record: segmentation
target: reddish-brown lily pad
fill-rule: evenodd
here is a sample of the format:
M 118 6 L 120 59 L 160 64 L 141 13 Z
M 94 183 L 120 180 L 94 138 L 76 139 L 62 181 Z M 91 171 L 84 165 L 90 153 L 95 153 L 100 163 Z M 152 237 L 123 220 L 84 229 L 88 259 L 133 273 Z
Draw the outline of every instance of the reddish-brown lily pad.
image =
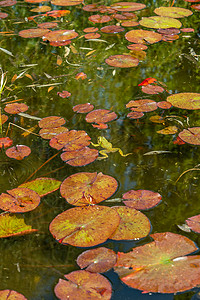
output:
M 40 128 L 51 128 L 60 127 L 60 126 L 65 124 L 65 122 L 66 122 L 64 118 L 56 116 L 48 116 L 50 117 L 46 117 L 40 120 L 38 124 Z
M 0 299 L 3 300 L 27 300 L 27 298 L 26 298 L 21 294 L 13 290 L 8 290 L 8 289 L 6 290 L 1 290 L 0 293 Z
M 149 220 L 144 214 L 137 210 L 133 208 L 122 206 L 118 206 L 111 208 L 115 210 L 116 210 L 120 217 L 120 222 L 116 230 L 110 237 L 110 239 L 117 240 L 135 240 L 140 239 L 145 237 L 149 234 L 151 227 L 150 221 Z
M 101 30 L 103 33 L 111 33 L 113 34 L 123 32 L 125 29 L 123 27 L 116 25 L 107 25 L 109 26 L 102 27 Z
M 122 281 L 130 287 L 142 290 L 146 292 L 163 293 L 174 293 L 188 290 L 200 284 L 200 255 L 190 256 L 184 256 L 197 250 L 195 243 L 183 236 L 168 232 L 164 233 L 160 233 L 152 234 L 151 236 L 154 240 L 153 242 L 134 248 L 130 253 L 118 253 L 118 259 L 116 265 L 115 270 L 119 275 Z
M 51 0 L 51 4 L 59 6 L 73 6 L 81 4 L 83 1 L 84 0 Z
M 83 36 L 87 39 L 97 39 L 101 37 L 101 35 L 100 34 L 95 32 L 96 33 L 88 33 Z
M 51 139 L 57 135 L 61 133 L 67 132 L 69 130 L 65 127 L 59 126 L 61 127 L 46 128 L 42 128 L 39 132 L 39 134 L 42 138 L 47 139 Z
M 153 16 L 151 17 L 147 17 L 141 18 L 143 19 L 139 21 L 140 25 L 145 26 L 143 27 L 153 28 L 157 28 L 155 29 L 162 28 L 169 28 L 173 27 L 176 28 L 180 28 L 182 25 L 180 21 L 176 19 L 170 17 L 158 16 Z
M 127 47 L 129 50 L 133 50 L 137 51 L 146 50 L 148 47 L 146 45 L 142 44 L 130 44 L 132 45 L 128 45 Z
M 75 38 L 79 35 L 73 30 L 54 30 L 56 31 L 51 31 L 47 33 L 43 34 L 43 39 L 44 41 L 48 40 L 50 42 L 64 42 Z
M 191 217 L 186 220 L 186 222 L 190 229 L 194 231 L 195 232 L 200 233 L 200 215 L 196 215 L 196 216 Z
M 110 300 L 112 292 L 112 287 L 109 281 L 105 277 L 100 274 L 96 273 L 92 273 L 82 270 L 78 270 L 80 271 L 75 271 L 63 276 L 68 280 L 60 279 L 54 290 L 56 297 L 62 300 L 70 299 L 75 300 L 75 299 L 102 300 Z
M 132 100 L 128 102 L 130 103 L 126 104 L 127 109 L 128 108 L 132 108 L 130 109 L 137 112 L 146 112 L 153 111 L 157 109 L 157 103 L 155 101 L 148 99 L 143 99 L 139 100 Z
M 164 101 L 159 101 L 161 102 L 157 102 L 157 106 L 162 109 L 168 109 L 172 107 L 172 104 L 170 102 Z
M 180 139 L 187 143 L 195 145 L 200 145 L 200 127 L 195 127 L 191 128 L 185 129 L 179 133 L 179 137 L 182 138 Z
M 88 18 L 89 20 L 90 21 L 94 23 L 105 23 L 111 21 L 113 18 L 110 16 L 106 15 L 102 15 L 96 14 L 98 15 L 93 15 Z
M 106 247 L 101 247 L 99 248 L 85 251 L 79 255 L 77 259 L 77 263 L 80 268 L 93 273 L 101 273 L 105 272 L 109 270 L 115 265 L 116 261 L 116 254 L 113 250 L 105 248 Z
M 32 38 L 41 37 L 48 33 L 49 31 L 49 29 L 39 28 L 33 28 L 29 29 L 23 30 L 19 32 L 19 35 L 24 38 Z
M 119 3 L 115 3 L 111 5 L 111 8 L 115 9 L 114 10 L 126 12 L 131 11 L 135 11 L 143 9 L 147 6 L 146 5 L 141 3 L 131 2 L 117 2 Z
M 12 114 L 16 114 L 27 111 L 28 110 L 28 106 L 26 104 L 22 103 L 10 103 L 12 104 L 7 104 L 4 109 L 7 113 Z
M 148 190 L 131 190 L 125 193 L 124 193 L 122 198 L 125 199 L 124 204 L 129 207 L 134 208 L 138 210 L 142 210 L 149 209 L 155 206 L 161 201 L 162 197 L 159 193 Z
M 26 157 L 30 155 L 31 151 L 31 150 L 28 146 L 22 145 L 18 145 L 14 146 L 6 150 L 6 155 L 11 158 L 13 158 L 17 160 L 21 160 Z
M 0 119 L 0 126 L 4 124 L 8 119 L 8 116 L 4 114 L 1 114 Z
M 179 7 L 159 7 L 154 10 L 154 11 L 157 15 L 162 16 L 174 18 L 178 18 L 187 17 L 193 14 L 189 9 L 187 9 Z
M 132 30 L 128 32 L 125 34 L 125 38 L 129 41 L 133 43 L 137 43 L 144 44 L 148 43 L 152 44 L 161 41 L 162 37 L 162 35 L 153 31 L 145 30 L 139 29 L 141 30 Z
M 70 151 L 66 151 L 61 154 L 61 159 L 68 164 L 72 166 L 84 166 L 91 163 L 97 159 L 98 155 L 98 150 L 89 148 L 90 147 L 85 147 L 83 148 L 78 150 Z
M 74 130 L 70 130 L 70 131 L 63 133 L 59 134 L 51 139 L 49 143 L 51 147 L 56 149 L 61 151 L 62 147 L 64 151 L 71 151 L 81 149 L 90 144 L 90 141 L 91 139 L 85 131 L 81 130 L 78 131 Z
M 28 225 L 25 224 L 24 219 L 23 217 L 14 215 L 7 213 L 0 215 L 0 238 L 3 238 L 13 236 L 19 236 L 32 233 L 38 231 L 37 229 L 32 229 L 32 227 Z M 0 292 L 0 299 L 4 299 L 4 298 L 1 298 L 1 290 Z M 5 298 L 5 299 L 9 299 L 10 298 Z M 19 298 L 15 298 L 13 299 L 17 299 Z
M 0 19 L 3 19 L 8 17 L 8 15 L 9 14 L 5 13 L 0 12 Z
M 119 215 L 116 211 L 109 207 L 103 206 L 95 206 L 88 206 L 71 208 L 56 216 L 49 226 L 49 229 L 51 233 L 58 242 L 64 244 L 69 244 L 78 247 L 89 247 L 97 245 L 102 243 L 106 241 L 116 229 L 119 223 L 120 219 Z
M 90 33 L 95 32 L 99 30 L 97 27 L 88 27 L 82 30 L 86 33 Z
M 133 119 L 138 119 L 144 116 L 144 113 L 143 112 L 139 112 L 133 111 L 127 114 L 127 116 L 128 118 Z
M 93 105 L 89 103 L 84 103 L 86 104 L 79 104 L 73 107 L 73 111 L 79 113 L 87 113 L 93 110 L 94 108 L 94 106 Z
M 6 7 L 15 5 L 17 2 L 16 0 L 3 0 L 5 1 L 0 1 L 0 7 Z
M 36 192 L 41 197 L 42 197 L 59 189 L 60 185 L 61 185 L 61 181 L 51 178 L 41 177 L 43 178 L 36 178 L 35 180 L 24 183 L 19 186 L 21 189 L 21 187 L 30 189 Z
M 114 194 L 118 186 L 117 181 L 113 177 L 106 175 L 102 173 L 96 173 L 80 172 L 82 173 L 77 173 L 70 176 L 65 179 L 61 185 L 60 190 L 61 194 L 66 200 L 70 204 L 78 206 L 90 204 L 95 204 L 101 202 L 110 197 Z
M 25 212 L 30 211 L 36 208 L 40 203 L 40 196 L 34 191 L 27 188 L 17 188 L 7 191 L 8 194 L 2 193 L 0 196 L 0 209 L 10 212 L 14 213 L 17 212 Z
M 84 8 L 82 8 L 84 11 L 95 12 L 99 11 L 99 6 L 98 5 L 94 3 L 95 4 L 89 4 L 82 7 Z
M 6 148 L 11 146 L 13 143 L 13 141 L 8 137 L 3 137 L 5 138 L 0 138 L 0 150 L 2 148 Z
M 85 118 L 88 123 L 96 123 L 100 124 L 101 123 L 106 123 L 115 120 L 117 117 L 116 113 L 109 110 L 103 109 L 99 109 L 89 112 L 86 116 L 86 118 Z
M 171 103 L 173 106 L 184 109 L 189 109 L 191 110 L 196 109 L 200 109 L 200 93 L 176 93 L 178 94 L 173 94 L 167 97 L 167 101 Z
M 54 22 L 46 22 L 38 24 L 38 27 L 41 28 L 46 28 L 44 29 L 48 28 L 46 29 L 53 28 L 54 28 L 58 26 L 58 23 Z
M 135 58 L 134 58 L 130 55 L 111 55 L 104 61 L 109 65 L 114 67 L 125 68 L 134 67 L 138 65 L 139 63 L 139 59 Z
M 139 25 L 139 22 L 130 20 L 127 20 L 123 22 L 122 21 L 121 26 L 126 27 L 134 27 Z
M 176 28 L 165 28 L 163 29 L 161 28 L 156 31 L 159 33 L 165 35 L 176 35 L 180 33 L 180 30 Z
M 54 18 L 58 18 L 64 16 L 68 14 L 70 14 L 70 10 L 53 10 L 49 12 L 48 11 L 46 15 Z
M 150 85 L 144 86 L 142 86 L 142 92 L 146 93 L 147 94 L 158 94 L 164 92 L 164 88 L 160 86 L 152 85 L 148 84 Z

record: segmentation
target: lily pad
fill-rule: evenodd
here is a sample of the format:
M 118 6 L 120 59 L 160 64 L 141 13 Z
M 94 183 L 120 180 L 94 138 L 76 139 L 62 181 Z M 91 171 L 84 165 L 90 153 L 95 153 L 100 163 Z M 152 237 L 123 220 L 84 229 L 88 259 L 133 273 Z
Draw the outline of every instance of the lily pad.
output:
M 162 28 L 169 28 L 173 27 L 176 28 L 180 28 L 182 25 L 180 21 L 176 19 L 168 17 L 158 16 L 154 16 L 150 17 L 143 17 L 142 20 L 139 21 L 140 25 L 145 26 L 143 27 L 153 28 L 157 28 L 155 29 Z
M 93 206 L 76 207 L 69 209 L 60 214 L 54 218 L 49 227 L 50 232 L 58 242 L 64 244 L 69 244 L 78 247 L 91 247 L 102 243 L 106 241 L 112 234 L 116 229 L 120 221 L 120 217 L 116 211 L 109 207 L 103 206 L 98 206 Z
M 51 4 L 59 6 L 73 6 L 81 4 L 83 1 L 84 0 L 51 0 Z
M 186 222 L 190 229 L 194 231 L 195 232 L 200 233 L 200 215 L 196 215 L 196 216 L 191 217 L 186 220 Z
M 75 38 L 79 35 L 73 30 L 54 30 L 56 31 L 51 31 L 47 33 L 43 34 L 43 39 L 44 41 L 48 40 L 50 42 L 64 42 Z
M 8 120 L 8 116 L 4 114 L 1 114 L 0 119 L 0 126 L 1 126 Z
M 87 39 L 97 39 L 101 37 L 101 35 L 100 34 L 95 32 L 96 33 L 88 33 L 83 36 Z
M 96 160 L 96 159 L 98 156 L 98 150 L 89 148 L 90 147 L 85 147 L 83 148 L 78 150 L 70 151 L 66 151 L 61 154 L 61 159 L 68 164 L 72 166 L 84 166 L 89 164 Z
M 19 186 L 19 188 L 27 188 L 32 190 L 36 192 L 41 197 L 42 197 L 59 189 L 60 185 L 61 185 L 61 181 L 51 178 L 41 177 L 43 178 L 37 178 L 34 180 L 24 183 Z
M 95 32 L 99 30 L 97 27 L 88 27 L 82 30 L 84 31 L 82 32 L 89 33 Z
M 85 251 L 78 256 L 77 261 L 78 266 L 82 269 L 84 269 L 89 272 L 96 273 L 101 273 L 106 272 L 111 269 L 115 265 L 117 256 L 116 257 L 116 253 L 113 250 L 105 248 L 106 247 L 101 247 L 99 248 Z
M 146 45 L 140 44 L 130 44 L 132 45 L 128 45 L 127 48 L 130 50 L 138 51 L 145 50 L 148 48 Z
M 111 55 L 104 61 L 109 65 L 114 67 L 125 68 L 134 67 L 138 65 L 139 63 L 139 59 L 135 58 L 134 58 L 130 55 Z
M 82 270 L 78 270 L 80 271 L 75 271 L 63 276 L 67 279 L 66 280 L 60 279 L 58 283 L 55 287 L 54 291 L 57 297 L 62 300 L 70 299 L 75 300 L 75 299 L 102 300 L 110 300 L 112 292 L 112 287 L 109 281 L 105 277 L 100 274 L 96 273 L 92 273 Z
M 42 12 L 46 12 L 51 11 L 51 7 L 50 6 L 42 5 L 44 6 L 39 6 L 30 10 L 32 12 L 38 12 L 38 13 Z M 47 28 L 49 27 L 44 27 Z M 41 26 L 40 28 L 42 28 Z
M 157 102 L 157 106 L 162 109 L 168 109 L 172 107 L 172 104 L 170 102 L 164 101 L 159 101 L 161 102 Z
M 200 109 L 200 93 L 176 93 L 178 94 L 173 94 L 167 97 L 167 101 L 170 102 L 173 106 L 184 109 L 188 109 L 192 110 L 196 109 Z
M 0 296 L 1 300 L 27 300 L 27 298 L 26 298 L 21 294 L 13 290 L 8 290 L 8 289 L 6 290 L 1 290 L 0 292 Z
M 130 109 L 136 112 L 148 112 L 153 111 L 157 109 L 157 103 L 155 101 L 148 99 L 142 99 L 140 100 L 132 100 L 128 102 L 130 103 L 126 104 L 127 109 L 128 108 L 132 108 Z
M 144 116 L 144 113 L 142 112 L 137 112 L 133 111 L 127 114 L 128 119 L 129 118 L 132 119 L 138 119 Z
M 117 117 L 116 113 L 109 110 L 103 109 L 99 109 L 89 112 L 86 116 L 86 118 L 85 118 L 88 123 L 96 123 L 100 124 L 101 123 L 106 123 L 115 120 Z
M 94 23 L 105 23 L 110 21 L 114 18 L 110 17 L 112 16 L 104 15 L 103 16 L 98 14 L 97 15 L 93 15 L 88 18 L 89 20 L 90 21 Z
M 22 103 L 10 103 L 12 104 L 7 104 L 4 109 L 7 113 L 12 114 L 16 114 L 27 111 L 28 110 L 28 106 L 26 104 Z
M 159 7 L 154 10 L 154 11 L 157 15 L 162 16 L 174 18 L 178 18 L 187 17 L 193 14 L 189 9 L 187 9 L 179 7 Z
M 137 240 L 145 237 L 149 234 L 151 227 L 150 221 L 149 220 L 144 214 L 137 210 L 133 208 L 122 206 L 115 206 L 117 207 L 112 207 L 112 209 L 116 210 L 120 217 L 120 222 L 116 230 L 110 237 L 110 239 L 117 240 Z
M 142 86 L 142 92 L 148 94 L 158 94 L 164 92 L 164 88 L 160 86 L 157 86 L 151 85 L 150 84 L 146 86 Z
M 118 259 L 116 265 L 115 270 L 119 275 L 122 281 L 130 287 L 142 290 L 146 292 L 163 293 L 174 293 L 188 290 L 200 284 L 200 255 L 190 256 L 184 256 L 198 250 L 194 242 L 184 236 L 168 232 L 164 233 L 160 233 L 152 234 L 151 236 L 154 240 L 153 242 L 134 248 L 130 253 L 118 253 Z
M 195 127 L 191 128 L 185 129 L 179 133 L 179 137 L 182 138 L 180 139 L 187 143 L 195 145 L 200 145 L 200 127 Z
M 175 126 L 170 126 L 166 127 L 163 129 L 157 131 L 157 133 L 163 134 L 166 135 L 170 134 L 174 134 L 178 132 L 178 128 Z
M 40 128 L 51 128 L 60 127 L 60 126 L 65 124 L 66 122 L 64 118 L 56 116 L 48 116 L 50 117 L 46 117 L 40 120 L 38 124 Z
M 6 7 L 15 5 L 17 2 L 16 0 L 3 0 L 5 1 L 0 1 L 0 7 Z
M 152 44 L 158 42 L 162 40 L 162 35 L 153 31 L 145 30 L 139 29 L 141 30 L 132 30 L 128 32 L 125 34 L 125 38 L 130 42 L 135 43 L 145 44 L 147 43 Z
M 46 22 L 38 24 L 38 27 L 41 28 L 49 28 L 47 29 L 51 28 L 54 28 L 58 26 L 58 23 L 54 22 Z
M 143 9 L 147 6 L 146 5 L 141 3 L 131 2 L 117 2 L 119 3 L 115 3 L 111 5 L 111 9 L 112 8 L 117 11 L 127 12 L 130 11 L 135 11 Z
M 60 190 L 61 195 L 65 198 L 68 203 L 78 206 L 90 204 L 95 204 L 101 202 L 110 197 L 114 194 L 118 186 L 117 181 L 113 177 L 106 175 L 102 173 L 96 173 L 80 172 L 82 173 L 77 173 L 70 176 L 65 179 L 61 185 Z
M 66 91 L 58 92 L 57 95 L 58 95 L 62 98 L 67 98 L 71 96 L 71 93 L 65 90 Z M 61 46 L 63 45 L 61 45 L 59 43 L 58 47 L 59 45 Z M 52 44 L 51 43 L 51 45 L 52 45 Z
M 105 26 L 101 28 L 101 30 L 103 33 L 107 33 L 112 34 L 123 32 L 125 29 L 123 27 L 116 25 L 108 25 L 110 26 Z
M 125 199 L 124 204 L 129 207 L 134 208 L 138 210 L 142 210 L 149 209 L 155 206 L 161 201 L 162 197 L 159 193 L 148 190 L 131 190 L 125 193 L 124 193 L 122 198 Z
M 132 27 L 139 26 L 139 22 L 130 20 L 127 20 L 123 22 L 122 21 L 121 26 L 126 27 Z
M 68 132 L 68 129 L 65 127 L 60 126 L 60 127 L 47 128 L 43 128 L 39 131 L 39 135 L 44 139 L 51 139 L 57 135 L 65 132 Z
M 58 18 L 64 16 L 68 14 L 70 14 L 70 10 L 53 10 L 49 12 L 47 12 L 47 16 L 53 17 L 54 18 Z
M 94 106 L 93 105 L 89 103 L 84 103 L 86 104 L 79 104 L 73 107 L 73 111 L 79 113 L 87 113 L 93 110 L 94 108 Z
M 0 238 L 3 238 L 13 236 L 19 236 L 32 233 L 38 231 L 37 229 L 32 229 L 32 227 L 28 225 L 25 224 L 24 219 L 23 217 L 14 215 L 7 213 L 0 215 Z M 0 294 L 0 299 L 2 299 L 4 298 L 1 298 L 1 292 Z M 9 299 L 10 298 L 5 298 L 5 299 Z
M 0 12 L 0 19 L 3 19 L 8 17 L 8 15 L 9 14 L 5 13 Z
M 23 37 L 24 38 L 32 38 L 41 37 L 46 34 L 50 31 L 49 29 L 39 28 L 33 28 L 29 29 L 26 29 L 19 32 L 19 36 Z
M 2 148 L 6 148 L 11 146 L 13 143 L 13 141 L 8 137 L 2 137 L 4 138 L 0 138 L 0 150 Z
M 11 158 L 13 158 L 17 160 L 21 160 L 26 157 L 30 155 L 31 151 L 31 150 L 28 146 L 22 145 L 18 145 L 14 146 L 6 150 L 6 155 Z
M 0 196 L 0 209 L 10 212 L 14 213 L 17 212 L 25 212 L 34 210 L 40 203 L 40 196 L 34 191 L 27 188 L 14 188 L 16 189 L 8 190 L 7 193 L 9 194 L 2 193 Z

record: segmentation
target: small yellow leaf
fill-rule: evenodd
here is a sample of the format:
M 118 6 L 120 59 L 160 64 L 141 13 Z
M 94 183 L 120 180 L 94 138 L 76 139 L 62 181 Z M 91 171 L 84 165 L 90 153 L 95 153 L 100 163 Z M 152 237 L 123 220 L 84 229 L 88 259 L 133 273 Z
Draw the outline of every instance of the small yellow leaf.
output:
M 28 128 L 28 131 L 30 132 L 25 132 L 21 134 L 24 138 L 25 137 L 27 136 L 32 132 L 39 126 L 37 125 L 34 126 L 30 128 Z
M 12 77 L 11 82 L 12 84 L 17 78 L 17 74 L 16 74 Z
M 85 55 L 88 56 L 95 52 L 97 50 L 93 50 L 89 52 Z
M 56 87 L 54 86 L 52 86 L 48 88 L 48 93 Z
M 70 47 L 71 51 L 75 54 L 79 53 L 78 52 L 74 46 L 72 45 L 70 45 Z
M 57 59 L 57 65 L 61 65 L 62 63 L 62 59 L 58 54 Z
M 33 77 L 29 74 L 26 74 L 24 75 L 33 81 Z

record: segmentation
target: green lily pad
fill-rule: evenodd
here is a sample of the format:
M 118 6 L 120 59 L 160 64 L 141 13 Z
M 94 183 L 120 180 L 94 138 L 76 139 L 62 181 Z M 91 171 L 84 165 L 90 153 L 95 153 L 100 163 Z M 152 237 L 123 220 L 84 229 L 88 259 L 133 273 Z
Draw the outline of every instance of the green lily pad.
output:
M 195 232 L 200 233 L 200 215 L 196 215 L 196 216 L 191 217 L 186 220 L 186 222 L 190 229 L 194 231 Z
M 58 242 L 64 244 L 69 244 L 78 247 L 91 247 L 102 243 L 106 241 L 112 234 L 116 229 L 120 221 L 120 217 L 116 211 L 109 207 L 103 206 L 98 206 L 88 206 L 71 208 L 55 217 L 53 221 L 50 224 L 49 229 L 51 233 Z
M 32 233 L 38 231 L 37 229 L 32 229 L 32 227 L 28 225 L 25 224 L 24 219 L 23 217 L 18 216 L 7 213 L 0 215 L 0 238 L 3 238 L 13 236 L 19 236 Z
M 182 25 L 180 21 L 176 19 L 168 17 L 158 16 L 154 16 L 150 17 L 146 17 L 142 18 L 143 19 L 139 21 L 140 25 L 144 26 L 144 27 L 160 29 L 158 28 L 172 28 L 170 27 L 176 28 L 180 28 Z
M 154 11 L 157 15 L 162 16 L 164 16 L 174 18 L 178 18 L 187 17 L 193 14 L 189 9 L 187 9 L 179 7 L 159 7 L 154 10 Z
M 117 207 L 112 207 L 112 209 L 116 210 L 120 217 L 120 222 L 116 230 L 110 237 L 110 239 L 117 240 L 137 240 L 145 237 L 149 234 L 151 227 L 150 221 L 149 220 L 144 214 L 137 210 L 133 208 L 122 206 L 115 206 Z
M 135 58 L 134 58 L 130 55 L 111 55 L 104 61 L 109 65 L 114 67 L 125 68 L 134 67 L 138 65 L 139 63 L 139 59 Z
M 42 197 L 59 189 L 60 185 L 61 185 L 61 181 L 52 178 L 48 178 L 42 177 L 44 178 L 36 178 L 35 180 L 24 183 L 19 186 L 21 189 L 21 187 L 30 189 L 36 192 L 41 197 Z
M 167 97 L 167 101 L 170 102 L 173 106 L 184 109 L 188 109 L 192 110 L 196 109 L 200 109 L 200 93 L 176 93 L 178 94 L 173 94 Z
M 140 44 L 145 44 L 147 43 L 152 44 L 158 42 L 162 40 L 162 35 L 153 31 L 145 30 L 139 29 L 141 30 L 132 30 L 128 32 L 125 34 L 125 38 L 130 42 Z
M 60 190 L 61 195 L 65 198 L 67 202 L 73 205 L 80 206 L 90 204 L 95 204 L 105 200 L 112 196 L 115 192 L 118 186 L 117 181 L 113 177 L 96 172 L 92 173 L 84 172 L 80 172 L 82 173 L 77 173 L 70 176 L 65 179 L 61 185 Z
M 131 2 L 117 2 L 119 3 L 115 3 L 111 5 L 111 8 L 117 11 L 127 12 L 130 11 L 135 11 L 143 9 L 147 6 L 146 5 L 141 3 Z
M 130 253 L 118 253 L 118 258 L 115 269 L 122 281 L 130 287 L 142 290 L 146 292 L 163 293 L 173 293 L 186 291 L 200 284 L 200 255 L 190 256 L 185 256 L 197 250 L 197 248 L 194 242 L 184 236 L 168 232 L 164 233 L 157 233 L 150 236 L 155 240 L 145 245 L 134 248 Z
M 78 266 L 82 269 L 85 268 L 85 270 L 94 273 L 101 273 L 106 272 L 112 268 L 115 265 L 117 256 L 116 257 L 116 253 L 113 250 L 105 248 L 106 247 L 101 247 L 99 248 L 85 251 L 78 256 L 77 261 Z
M 80 271 L 75 271 L 63 276 L 67 279 L 66 280 L 60 279 L 58 283 L 55 287 L 54 291 L 57 298 L 63 300 L 70 299 L 75 300 L 75 299 L 102 300 L 110 300 L 112 292 L 112 287 L 110 283 L 103 275 L 96 273 L 92 273 L 82 270 L 78 270 Z
M 191 128 L 185 129 L 179 133 L 179 137 L 182 138 L 180 139 L 187 143 L 195 145 L 200 145 L 200 127 L 195 127 Z
M 0 299 L 3 300 L 27 300 L 27 298 L 26 298 L 21 294 L 13 290 L 8 290 L 8 289 L 6 290 L 1 290 L 0 293 Z

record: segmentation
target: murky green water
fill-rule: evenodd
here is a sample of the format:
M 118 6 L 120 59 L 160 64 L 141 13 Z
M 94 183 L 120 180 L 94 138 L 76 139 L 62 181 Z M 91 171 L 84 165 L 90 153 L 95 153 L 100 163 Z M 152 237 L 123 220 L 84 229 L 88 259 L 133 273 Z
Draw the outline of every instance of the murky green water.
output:
M 199 234 L 182 232 L 177 226 L 183 224 L 188 217 L 198 214 L 200 210 L 199 193 L 199 171 L 192 171 L 183 175 L 177 183 L 175 182 L 182 173 L 200 163 L 199 146 L 173 144 L 174 137 L 170 135 L 162 135 L 156 132 L 163 128 L 162 124 L 152 123 L 148 118 L 158 112 L 147 113 L 139 120 L 131 120 L 126 117 L 128 111 L 125 106 L 131 99 L 149 98 L 158 101 L 166 100 L 167 93 L 152 96 L 143 94 L 137 84 L 149 76 L 166 83 L 169 93 L 186 92 L 199 92 L 199 61 L 191 53 L 199 54 L 198 20 L 197 11 L 191 17 L 181 19 L 184 27 L 194 27 L 195 33 L 182 33 L 179 39 L 173 42 L 161 42 L 149 46 L 146 58 L 137 67 L 124 69 L 109 67 L 104 61 L 110 55 L 128 53 L 126 46 L 130 43 L 124 39 L 124 33 L 113 35 L 102 34 L 101 39 L 107 42 L 88 41 L 81 37 L 71 41 L 77 51 L 72 51 L 65 57 L 68 51 L 66 47 L 53 47 L 39 38 L 33 39 L 25 39 L 18 36 L 20 30 L 34 27 L 34 22 L 26 22 L 26 18 L 34 14 L 29 9 L 37 6 L 19 1 L 16 6 L 2 8 L 2 12 L 7 12 L 10 16 L 1 22 L 1 31 L 14 31 L 12 35 L 1 34 L 0 39 L 0 47 L 12 52 L 13 57 L 0 50 L 0 62 L 3 72 L 7 72 L 7 88 L 11 83 L 12 77 L 25 71 L 33 77 L 33 81 L 27 77 L 18 78 L 2 95 L 2 109 L 5 102 L 22 98 L 29 107 L 28 114 L 41 118 L 53 115 L 64 117 L 67 121 L 66 126 L 70 129 L 85 130 L 95 144 L 99 135 L 105 136 L 115 147 L 120 147 L 125 153 L 134 152 L 131 156 L 121 157 L 118 152 L 109 154 L 109 159 L 94 162 L 84 167 L 72 167 L 63 163 L 58 156 L 38 171 L 32 178 L 43 177 L 52 177 L 62 181 L 70 175 L 79 172 L 102 172 L 115 178 L 120 185 L 113 198 L 120 198 L 122 194 L 131 189 L 144 189 L 159 192 L 162 196 L 162 201 L 157 207 L 145 212 L 152 225 L 152 233 L 169 231 L 185 235 L 200 245 Z M 0 289 L 12 289 L 22 293 L 30 300 L 45 299 L 45 300 L 56 299 L 53 289 L 61 276 L 79 268 L 76 264 L 76 258 L 84 249 L 58 244 L 48 230 L 49 224 L 55 216 L 70 207 L 57 191 L 42 198 L 40 206 L 31 212 L 24 214 L 25 220 L 39 230 L 36 234 L 14 238 L 1 239 L 0 246 L 1 283 Z M 30 156 L 19 162 L 8 158 L 2 151 L 0 155 L 0 193 L 16 187 L 27 179 L 32 173 L 58 151 L 49 147 L 48 141 L 36 135 L 22 136 L 23 131 L 11 125 L 8 135 L 17 144 L 28 145 L 32 151 Z M 112 270 L 104 275 L 111 281 L 113 288 L 112 300 L 147 299 L 171 300 L 196 299 L 192 297 L 197 290 L 178 295 L 155 295 L 143 294 L 122 284 L 117 276 Z M 72 109 L 74 105 L 91 102 L 97 108 L 110 109 L 118 113 L 118 120 L 110 123 L 107 130 L 94 129 L 90 124 L 85 122 L 85 115 L 75 114 Z M 75 7 L 66 7 L 72 11 L 59 25 L 59 29 L 74 29 L 82 36 L 83 29 L 92 25 L 87 18 L 91 14 L 80 9 L 81 5 Z M 165 116 L 188 116 L 190 127 L 199 126 L 199 111 L 180 110 L 175 107 L 165 111 L 159 110 L 159 114 Z M 133 247 L 144 244 L 150 241 L 148 237 L 139 241 L 121 242 L 105 242 L 105 246 L 114 250 L 127 252 Z M 8 121 L 27 129 L 36 125 L 37 121 L 33 119 L 10 115 Z M 150 16 L 155 8 L 161 5 L 169 5 L 168 1 L 139 1 L 146 4 L 148 8 L 137 14 L 141 16 Z M 68 90 L 72 95 L 64 100 L 56 94 L 62 90 Z M 144 156 L 144 152 L 155 151 L 172 151 L 168 154 L 150 155 Z M 75 75 L 80 72 L 87 73 L 87 80 L 74 80 Z M 189 4 L 176 0 L 176 6 L 189 8 Z M 64 61 L 60 66 L 56 64 L 58 54 Z M 178 117 L 167 124 L 181 126 L 177 121 Z M 55 84 L 55 88 L 48 93 L 49 86 L 41 87 L 39 86 Z M 3 137 L 6 133 L 8 122 L 3 125 Z M 118 201 L 114 203 L 107 202 L 108 205 L 119 205 Z M 63 9 L 53 5 L 52 9 Z M 186 119 L 181 119 L 186 127 Z M 91 50 L 95 50 L 92 54 L 87 55 Z M 112 48 L 105 50 L 113 44 Z

